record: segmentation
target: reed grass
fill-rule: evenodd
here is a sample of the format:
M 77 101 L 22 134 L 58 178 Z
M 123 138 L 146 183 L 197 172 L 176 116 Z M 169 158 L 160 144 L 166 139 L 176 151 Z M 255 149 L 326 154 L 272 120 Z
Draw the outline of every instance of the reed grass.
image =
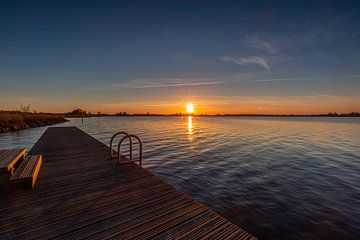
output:
M 34 113 L 15 111 L 0 111 L 0 132 L 2 133 L 10 131 L 18 130 L 23 129 L 37 127 L 54 124 L 63 122 L 67 121 L 63 115 L 59 114 L 38 113 Z

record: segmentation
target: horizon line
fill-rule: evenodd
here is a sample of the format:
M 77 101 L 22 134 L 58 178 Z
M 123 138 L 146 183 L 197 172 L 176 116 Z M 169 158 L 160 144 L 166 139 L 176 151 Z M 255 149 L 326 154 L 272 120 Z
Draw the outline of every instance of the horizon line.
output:
M 83 114 L 71 113 L 74 111 L 64 112 L 56 112 L 34 111 L 8 110 L 0 109 L 0 113 L 2 112 L 7 113 L 42 114 L 56 114 L 68 116 L 111 116 L 333 116 L 356 115 L 360 115 L 360 111 L 356 111 L 342 112 L 331 111 L 326 113 L 270 113 L 188 113 L 184 112 L 164 113 L 138 112 L 140 113 L 132 112 L 134 113 L 129 113 L 125 111 L 121 111 L 114 113 L 103 113 L 100 111 L 93 113 L 90 111 L 79 109 L 85 112 L 81 113 Z

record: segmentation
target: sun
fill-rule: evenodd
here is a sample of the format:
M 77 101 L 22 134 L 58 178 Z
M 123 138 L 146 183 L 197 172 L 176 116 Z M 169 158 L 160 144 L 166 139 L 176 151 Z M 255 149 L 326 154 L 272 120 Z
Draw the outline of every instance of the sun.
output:
M 188 103 L 187 105 L 186 103 L 186 111 L 188 114 L 192 114 L 194 111 L 194 105 L 192 103 Z

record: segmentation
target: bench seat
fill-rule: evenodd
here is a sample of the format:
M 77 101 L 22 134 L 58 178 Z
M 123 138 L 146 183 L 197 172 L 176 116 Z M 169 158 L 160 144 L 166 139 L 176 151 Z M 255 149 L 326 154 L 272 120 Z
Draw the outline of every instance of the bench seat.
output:
M 32 190 L 34 188 L 37 177 L 42 163 L 42 155 L 27 155 L 25 159 L 16 170 L 12 177 L 10 179 L 10 183 L 23 183 L 28 186 L 31 186 Z
M 8 173 L 10 177 L 11 175 L 12 177 L 13 173 L 14 166 L 20 159 L 24 159 L 24 155 L 26 151 L 26 148 L 22 148 L 20 149 L 14 149 L 0 150 L 0 172 L 3 173 Z

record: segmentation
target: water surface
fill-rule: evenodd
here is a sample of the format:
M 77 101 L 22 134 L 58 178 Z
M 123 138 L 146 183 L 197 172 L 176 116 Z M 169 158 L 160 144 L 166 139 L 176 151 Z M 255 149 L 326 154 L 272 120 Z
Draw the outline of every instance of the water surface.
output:
M 83 124 L 79 118 L 58 126 L 77 126 L 107 145 L 112 134 L 118 131 L 126 131 L 140 136 L 144 142 L 144 167 L 165 180 L 252 233 L 262 239 L 360 239 L 360 118 L 331 118 L 217 117 L 105 117 L 85 119 Z M 31 147 L 47 128 L 43 127 L 0 135 L 0 149 L 4 148 L 26 146 Z

